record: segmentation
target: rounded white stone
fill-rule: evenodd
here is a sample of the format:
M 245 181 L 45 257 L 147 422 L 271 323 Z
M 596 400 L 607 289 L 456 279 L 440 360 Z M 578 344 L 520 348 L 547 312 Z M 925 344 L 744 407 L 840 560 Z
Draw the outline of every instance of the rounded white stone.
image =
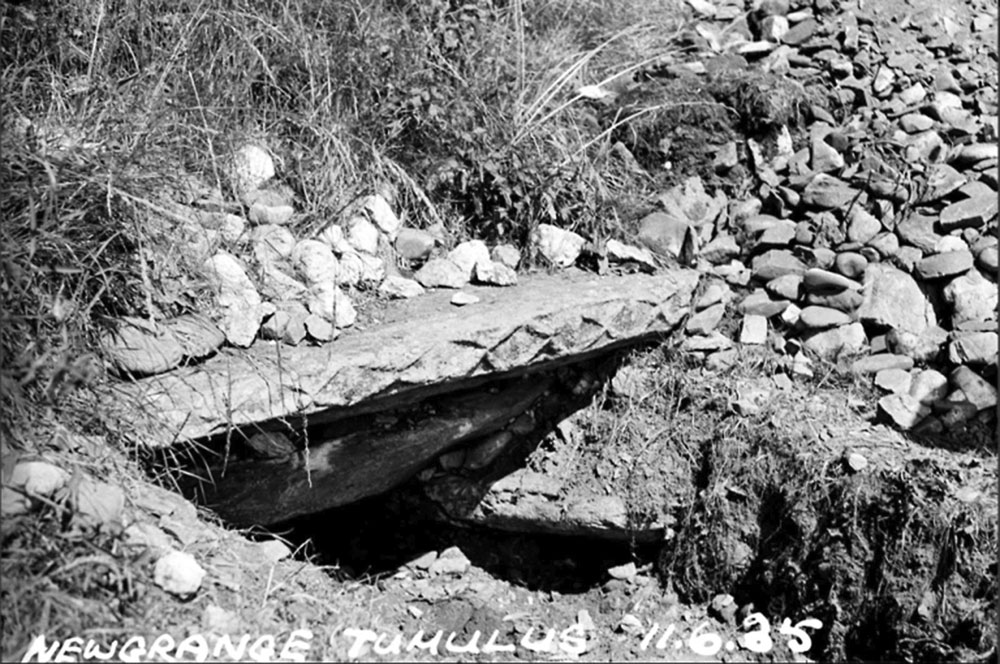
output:
M 173 551 L 161 557 L 157 562 L 154 569 L 154 582 L 166 591 L 172 594 L 184 597 L 189 596 L 197 592 L 201 585 L 206 573 L 191 554 L 179 551 Z

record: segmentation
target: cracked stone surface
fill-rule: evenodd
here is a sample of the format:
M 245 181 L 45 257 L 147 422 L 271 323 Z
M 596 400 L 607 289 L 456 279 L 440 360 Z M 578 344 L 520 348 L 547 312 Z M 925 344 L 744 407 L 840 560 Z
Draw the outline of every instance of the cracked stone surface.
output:
M 365 402 L 374 411 L 421 400 L 427 396 L 451 391 L 464 382 L 521 374 L 608 351 L 673 331 L 688 311 L 699 274 L 693 271 L 677 270 L 655 275 L 600 277 L 577 271 L 524 278 L 519 286 L 502 289 L 469 287 L 482 301 L 474 307 L 459 310 L 448 304 L 449 293 L 435 293 L 395 305 L 381 325 L 364 330 L 350 330 L 331 342 L 313 346 L 285 347 L 259 343 L 248 349 L 228 349 L 200 365 L 116 386 L 109 399 L 136 399 L 144 406 L 142 416 L 154 419 L 160 436 L 146 443 L 155 447 L 222 434 L 232 427 L 243 427 L 285 419 L 314 422 L 335 418 Z

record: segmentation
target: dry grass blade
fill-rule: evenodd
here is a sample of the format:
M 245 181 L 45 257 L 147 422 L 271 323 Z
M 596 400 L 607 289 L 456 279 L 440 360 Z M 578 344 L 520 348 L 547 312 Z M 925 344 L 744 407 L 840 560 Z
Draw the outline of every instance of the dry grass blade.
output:
M 520 130 L 513 140 L 515 145 L 528 133 L 536 129 L 568 106 L 582 98 L 579 94 L 539 119 L 538 117 L 555 97 L 560 94 L 563 90 L 584 67 L 610 45 L 637 29 L 633 26 L 622 30 L 608 38 L 602 43 L 584 54 L 563 71 L 550 83 L 539 92 L 534 99 L 524 110 L 518 113 Z

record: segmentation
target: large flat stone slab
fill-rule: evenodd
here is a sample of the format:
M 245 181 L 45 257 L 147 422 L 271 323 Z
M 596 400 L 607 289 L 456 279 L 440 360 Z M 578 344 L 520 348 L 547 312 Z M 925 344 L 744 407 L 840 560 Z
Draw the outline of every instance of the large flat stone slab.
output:
M 282 423 L 295 427 L 399 406 L 496 378 L 522 375 L 597 355 L 672 332 L 687 313 L 699 277 L 695 271 L 677 270 L 654 275 L 599 276 L 570 269 L 553 275 L 529 275 L 510 288 L 467 287 L 481 302 L 460 309 L 448 303 L 454 292 L 436 292 L 394 305 L 385 311 L 379 324 L 351 331 L 324 345 L 293 348 L 259 340 L 249 349 L 227 349 L 202 364 L 116 386 L 111 398 L 121 404 L 139 404 L 138 417 L 152 418 L 159 436 L 148 445 L 162 446 L 224 434 L 236 428 Z

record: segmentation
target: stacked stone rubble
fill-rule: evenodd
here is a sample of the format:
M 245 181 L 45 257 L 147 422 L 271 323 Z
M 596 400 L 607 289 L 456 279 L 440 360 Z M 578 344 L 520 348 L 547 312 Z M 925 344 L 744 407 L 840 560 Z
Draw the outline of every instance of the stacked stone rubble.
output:
M 718 215 L 699 254 L 707 273 L 715 277 L 697 305 L 683 347 L 705 356 L 710 367 L 723 368 L 734 360 L 733 344 L 771 344 L 785 354 L 792 374 L 813 374 L 817 361 L 838 362 L 871 379 L 885 394 L 878 403 L 880 413 L 904 429 L 942 430 L 974 417 L 994 418 L 997 351 L 997 156 L 996 11 L 941 21 L 921 16 L 877 38 L 884 26 L 849 9 L 832 16 L 830 3 L 759 2 L 748 18 L 719 10 L 698 25 L 700 34 L 730 34 L 728 52 L 746 57 L 746 65 L 800 79 L 822 76 L 829 88 L 830 108 L 847 108 L 841 121 L 819 105 L 808 110 L 809 130 L 794 145 L 782 131 L 773 154 L 766 155 L 752 138 L 743 148 L 759 185 L 756 198 L 730 203 L 727 215 Z M 705 223 L 667 210 L 643 219 L 642 229 L 650 246 L 678 247 L 686 233 L 705 239 Z M 728 306 L 743 316 L 735 340 L 716 331 Z M 739 145 L 722 147 L 716 166 L 721 174 L 739 163 Z M 701 62 L 684 65 L 697 72 Z M 703 209 L 711 202 L 702 194 Z

